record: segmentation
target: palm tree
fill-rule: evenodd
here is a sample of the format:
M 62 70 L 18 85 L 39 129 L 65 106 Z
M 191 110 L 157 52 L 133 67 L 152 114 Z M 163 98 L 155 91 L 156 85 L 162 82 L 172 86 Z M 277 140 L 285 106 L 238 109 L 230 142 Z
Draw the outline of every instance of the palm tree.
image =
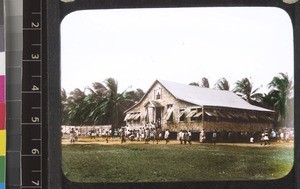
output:
M 103 111 L 101 107 L 104 97 L 106 93 L 107 89 L 104 85 L 98 82 L 94 82 L 93 84 L 92 82 L 92 88 L 90 87 L 88 87 L 84 90 L 88 91 L 88 94 L 86 98 L 87 104 L 86 111 L 88 111 L 89 112 L 88 117 L 89 121 L 87 121 L 93 124 L 93 125 L 102 124 L 104 118 L 103 117 Z
M 137 89 L 133 91 L 128 91 L 126 94 L 126 98 L 125 96 L 127 103 L 127 105 L 125 105 L 129 108 L 138 102 L 144 95 L 145 94 L 143 90 L 138 88 L 139 89 Z
M 68 112 L 70 121 L 70 124 L 75 125 L 83 125 L 85 124 L 87 120 L 86 119 L 88 113 L 86 110 L 87 105 L 86 96 L 84 92 L 77 88 L 74 91 L 70 92 L 70 96 L 68 99 L 69 107 L 70 111 Z
M 281 119 L 281 120 L 285 122 L 287 113 L 287 103 L 291 93 L 292 89 L 293 89 L 292 82 L 288 77 L 288 75 L 283 73 L 279 73 L 279 75 L 274 77 L 273 77 L 272 81 L 268 84 L 269 89 L 271 89 L 271 91 L 269 93 L 270 98 L 272 99 L 272 103 L 274 104 L 274 108 L 277 109 L 278 109 Z
M 105 92 L 107 89 L 102 83 L 98 82 L 94 82 L 93 84 L 92 82 L 92 89 L 91 87 L 87 87 L 86 90 L 93 95 L 100 97 L 102 97 Z
M 101 107 L 103 111 L 103 115 L 105 118 L 106 123 L 108 123 L 112 124 L 112 129 L 116 128 L 123 120 L 124 119 L 124 115 L 123 114 L 127 107 L 126 104 L 126 90 L 119 94 L 118 91 L 118 83 L 115 79 L 111 78 L 109 78 L 104 81 L 106 85 L 107 89 L 105 96 L 101 104 Z
M 216 89 L 223 90 L 227 90 L 228 91 L 230 87 L 229 88 L 229 84 L 227 80 L 228 79 L 222 78 L 220 78 L 217 82 L 214 87 Z
M 69 123 L 69 119 L 68 114 L 69 110 L 68 103 L 68 97 L 66 92 L 65 89 L 62 89 L 61 92 L 61 113 L 62 119 L 61 121 L 63 125 L 68 125 Z
M 205 77 L 204 76 L 201 80 L 201 82 L 199 86 L 205 88 L 209 88 L 209 82 L 207 78 Z
M 256 92 L 260 89 L 258 88 L 252 91 L 252 84 L 249 80 L 248 78 L 243 78 L 243 79 L 236 82 L 236 86 L 233 90 L 236 94 L 240 96 L 245 100 L 250 103 L 253 104 L 261 103 L 263 98 L 263 94 Z
M 71 92 L 69 98 L 63 89 L 61 93 L 62 107 L 62 111 L 67 115 L 63 115 L 63 123 L 69 123 L 73 125 L 95 125 L 112 124 L 113 129 L 123 121 L 125 116 L 124 111 L 132 106 L 141 99 L 144 95 L 144 91 L 140 89 L 136 89 L 135 91 L 131 91 L 127 92 L 128 88 L 119 94 L 118 91 L 118 83 L 114 78 L 109 78 L 104 81 L 104 84 L 97 82 L 92 83 L 92 87 L 86 87 L 84 92 L 77 88 Z
M 139 88 L 134 91 L 136 100 L 139 101 L 145 94 L 145 92 L 141 89 Z
M 199 83 L 195 82 L 192 82 L 188 85 L 195 86 L 199 86 Z

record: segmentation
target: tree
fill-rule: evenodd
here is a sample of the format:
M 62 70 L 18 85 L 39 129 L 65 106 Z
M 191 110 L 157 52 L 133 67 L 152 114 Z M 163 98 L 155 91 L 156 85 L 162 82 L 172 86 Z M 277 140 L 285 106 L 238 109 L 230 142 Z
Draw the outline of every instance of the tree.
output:
M 288 77 L 288 75 L 283 73 L 279 73 L 279 75 L 274 77 L 273 77 L 272 81 L 268 84 L 269 89 L 271 89 L 271 90 L 268 95 L 274 105 L 274 108 L 278 109 L 280 116 L 283 122 L 285 122 L 287 113 L 287 103 L 291 93 L 292 89 L 293 89 L 292 82 Z
M 101 104 L 101 107 L 103 111 L 103 115 L 105 118 L 106 123 L 108 123 L 112 124 L 113 129 L 117 127 L 124 120 L 124 116 L 123 114 L 127 107 L 126 104 L 127 99 L 126 98 L 126 90 L 119 94 L 118 91 L 118 83 L 115 79 L 111 78 L 109 78 L 104 81 L 105 85 L 106 83 L 107 90 L 104 98 Z
M 139 88 L 133 91 L 130 91 L 126 92 L 126 96 L 125 96 L 127 104 L 126 106 L 129 108 L 130 107 L 137 103 L 144 95 L 145 94 L 143 90 Z
M 86 90 L 88 90 L 89 93 L 93 95 L 97 96 L 101 98 L 104 94 L 107 89 L 106 88 L 102 83 L 98 82 L 94 82 L 93 84 L 92 82 L 92 89 L 91 87 L 87 87 Z
M 243 79 L 236 82 L 236 85 L 234 89 L 233 90 L 236 94 L 240 96 L 245 100 L 250 103 L 253 104 L 261 103 L 263 98 L 263 94 L 256 92 L 260 89 L 258 88 L 252 91 L 252 84 L 249 80 L 248 78 L 243 78 Z
M 220 78 L 216 83 L 214 87 L 216 89 L 223 90 L 227 90 L 228 91 L 230 87 L 229 88 L 229 84 L 227 80 L 228 79 L 222 78 Z
M 71 126 L 72 125 L 84 125 L 87 121 L 86 117 L 89 112 L 85 110 L 87 110 L 87 101 L 85 100 L 86 96 L 84 92 L 77 88 L 74 91 L 70 92 L 70 97 L 69 95 L 68 102 L 69 111 L 68 113 Z
M 192 82 L 188 85 L 195 86 L 199 86 L 199 83 L 195 82 Z
M 205 88 L 209 88 L 209 82 L 207 78 L 205 77 L 204 76 L 201 80 L 201 82 L 199 86 Z
M 68 114 L 69 110 L 68 103 L 68 97 L 66 92 L 65 89 L 62 89 L 61 92 L 61 113 L 62 119 L 61 121 L 63 125 L 69 125 L 69 118 Z
M 92 82 L 92 89 L 91 87 L 87 87 L 86 90 L 89 93 L 86 98 L 87 104 L 86 111 L 88 111 L 89 112 L 88 117 L 89 121 L 88 122 L 94 124 L 92 125 L 97 125 L 102 124 L 103 120 L 104 120 L 103 115 L 103 113 L 101 108 L 101 104 L 103 101 L 105 93 L 106 95 L 107 88 L 102 84 L 98 82 L 94 82 L 93 84 Z
M 123 122 L 125 116 L 124 111 L 132 106 L 141 99 L 144 95 L 143 90 L 139 89 L 132 91 L 128 91 L 127 92 L 128 88 L 121 93 L 118 93 L 118 83 L 114 78 L 109 78 L 104 81 L 104 84 L 97 82 L 92 83 L 92 87 L 86 87 L 84 92 L 77 88 L 70 93 L 69 98 L 67 95 L 65 90 L 62 90 L 61 95 L 63 117 L 62 124 L 81 125 L 100 125 L 111 124 L 114 129 Z

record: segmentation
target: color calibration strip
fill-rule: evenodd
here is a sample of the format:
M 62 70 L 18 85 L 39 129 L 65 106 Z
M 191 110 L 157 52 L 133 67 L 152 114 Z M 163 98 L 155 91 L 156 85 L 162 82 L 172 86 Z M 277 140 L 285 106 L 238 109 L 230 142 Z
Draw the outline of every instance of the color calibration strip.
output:
M 4 4 L 3 0 L 1 0 L 0 3 L 0 189 L 4 189 L 5 187 L 6 176 L 5 178 L 6 170 L 6 96 L 6 79 L 5 74 L 6 76 L 5 55 L 5 49 L 4 24 Z

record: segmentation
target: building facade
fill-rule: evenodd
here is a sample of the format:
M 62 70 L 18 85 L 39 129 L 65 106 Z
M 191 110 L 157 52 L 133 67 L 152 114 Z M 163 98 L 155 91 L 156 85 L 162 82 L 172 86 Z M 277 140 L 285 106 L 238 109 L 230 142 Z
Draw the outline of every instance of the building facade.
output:
M 272 128 L 274 123 L 274 111 L 252 105 L 247 102 L 232 92 L 213 89 L 203 88 L 197 86 L 185 85 L 163 80 L 156 80 L 138 103 L 126 111 L 125 110 L 126 115 L 124 120 L 129 128 L 140 128 L 150 123 L 164 130 L 168 129 L 171 131 L 187 130 L 196 131 L 206 130 L 204 131 L 220 131 L 224 130 L 231 131 L 250 131 L 250 132 L 263 130 L 267 128 Z

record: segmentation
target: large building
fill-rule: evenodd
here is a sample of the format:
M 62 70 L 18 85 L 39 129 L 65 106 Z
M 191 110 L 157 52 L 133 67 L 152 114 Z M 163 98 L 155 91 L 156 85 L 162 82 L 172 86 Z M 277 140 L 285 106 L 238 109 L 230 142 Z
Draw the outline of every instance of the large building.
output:
M 181 129 L 196 131 L 200 131 L 203 129 L 206 131 L 210 131 L 215 130 L 220 131 L 224 130 L 229 131 L 260 131 L 266 128 L 272 128 L 274 121 L 274 111 L 256 106 L 250 104 L 232 92 L 195 86 L 180 84 L 168 81 L 160 80 L 156 80 L 138 103 L 129 109 L 125 111 L 126 115 L 124 120 L 129 127 L 134 128 L 139 128 L 144 126 L 149 123 L 153 123 L 157 127 L 161 127 L 162 130 L 169 129 L 172 131 L 177 131 Z

